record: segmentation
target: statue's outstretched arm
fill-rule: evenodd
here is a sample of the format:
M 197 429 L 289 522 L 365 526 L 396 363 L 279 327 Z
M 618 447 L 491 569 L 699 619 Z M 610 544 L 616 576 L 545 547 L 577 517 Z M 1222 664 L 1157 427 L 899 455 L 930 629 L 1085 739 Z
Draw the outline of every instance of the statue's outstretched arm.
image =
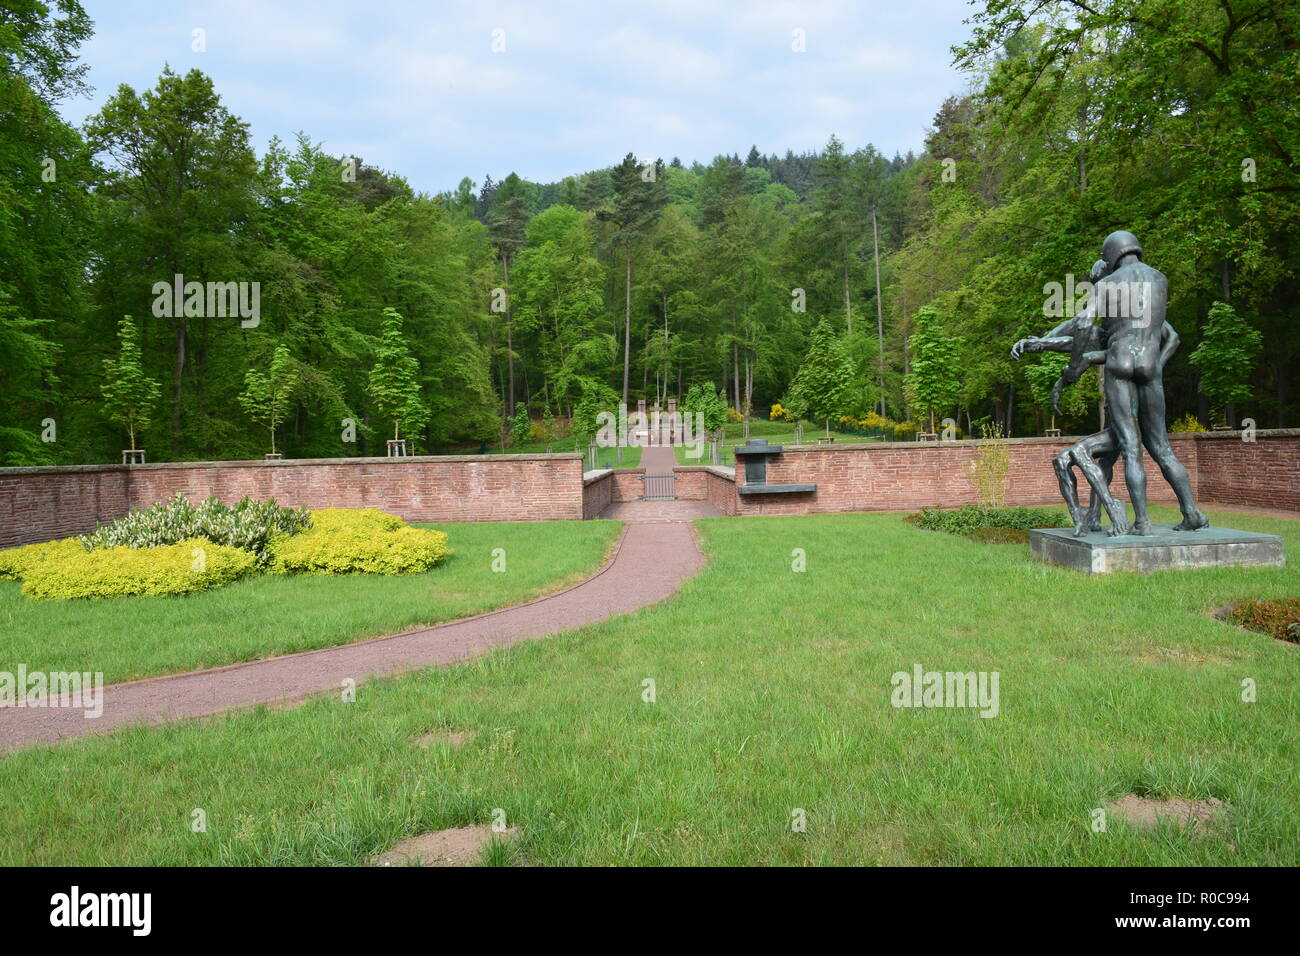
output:
M 1180 337 L 1174 328 L 1166 320 L 1161 331 L 1162 348 L 1160 358 L 1160 364 L 1162 369 L 1168 361 L 1180 346 Z

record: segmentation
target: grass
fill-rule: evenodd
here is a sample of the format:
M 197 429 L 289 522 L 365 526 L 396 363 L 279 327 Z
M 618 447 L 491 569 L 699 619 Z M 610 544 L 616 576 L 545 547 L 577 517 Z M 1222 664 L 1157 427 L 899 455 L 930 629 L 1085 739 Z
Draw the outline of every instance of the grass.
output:
M 787 422 L 776 422 L 760 419 L 751 422 L 750 437 L 765 439 L 772 445 L 796 444 L 795 424 Z M 743 423 L 728 423 L 725 427 L 726 440 L 720 448 L 720 465 L 733 468 L 735 461 L 733 446 L 745 443 Z M 685 446 L 675 446 L 677 464 L 683 466 L 710 465 L 709 448 L 706 441 L 700 458 L 690 457 L 693 448 L 689 449 Z M 825 427 L 805 422 L 803 444 L 815 444 L 826 435 Z M 859 443 L 879 440 L 867 436 L 845 433 L 832 429 L 830 433 L 836 443 Z
M 1229 626 L 1206 613 L 1237 598 L 1294 596 L 1300 589 L 1300 521 L 1236 514 L 1215 515 L 1216 523 L 1285 535 L 1290 567 L 1090 576 L 1034 562 L 1023 546 L 989 545 L 910 527 L 897 513 L 776 518 L 725 518 L 698 522 L 711 563 L 676 598 L 620 619 L 489 655 L 470 663 L 361 685 L 355 704 L 324 696 L 295 709 L 264 709 L 9 754 L 0 799 L 0 864 L 354 864 L 419 831 L 490 822 L 496 809 L 521 830 L 518 857 L 533 864 L 1295 865 L 1300 862 L 1300 730 L 1299 647 Z M 999 671 L 1001 714 L 988 720 L 964 709 L 896 709 L 890 705 L 891 675 L 920 663 L 926 670 Z M 1127 793 L 1221 799 L 1229 808 L 1222 828 L 1198 835 L 1170 828 L 1141 833 L 1112 818 L 1105 833 L 1091 831 L 1093 810 Z M 414 737 L 438 729 L 475 731 L 463 747 L 411 745 Z M 207 811 L 207 833 L 189 831 L 194 808 Z M 806 573 L 791 572 L 795 548 L 806 553 Z M 806 812 L 807 832 L 792 832 L 794 811 Z M 1256 684 L 1256 703 L 1241 700 L 1246 678 Z M 643 702 L 647 679 L 654 680 L 655 703 Z
M 18 581 L 0 581 L 0 671 L 14 672 L 20 662 L 30 670 L 102 671 L 107 683 L 256 659 L 338 644 L 474 614 L 523 601 L 588 576 L 600 565 L 620 527 L 617 522 L 457 523 L 426 525 L 447 532 L 454 554 L 429 573 L 414 575 L 293 576 L 261 575 L 192 596 L 37 602 L 23 595 Z M 505 549 L 507 572 L 495 573 L 491 567 L 495 548 Z
M 621 460 L 613 447 L 598 447 L 598 467 L 622 469 L 639 467 L 642 449 L 638 446 L 627 446 L 622 449 Z M 544 442 L 529 442 L 506 446 L 505 454 L 538 454 L 547 452 L 549 446 Z M 572 453 L 575 448 L 574 440 L 570 438 L 552 442 L 550 447 L 554 453 Z M 587 452 L 587 446 L 579 445 L 577 451 L 585 456 Z M 500 445 L 490 448 L 490 453 L 501 453 Z M 589 462 L 584 458 L 584 469 L 589 468 Z

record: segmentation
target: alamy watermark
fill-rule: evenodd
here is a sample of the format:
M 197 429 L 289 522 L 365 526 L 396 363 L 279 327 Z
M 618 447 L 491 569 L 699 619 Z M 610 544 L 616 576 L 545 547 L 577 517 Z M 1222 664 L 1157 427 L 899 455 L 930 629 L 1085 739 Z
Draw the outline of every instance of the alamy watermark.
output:
M 1154 296 L 1151 282 L 1143 280 L 1110 280 L 1094 283 L 1089 279 L 1076 280 L 1075 274 L 1067 273 L 1064 283 L 1052 281 L 1043 286 L 1044 301 L 1043 314 L 1045 318 L 1067 318 L 1091 312 L 1098 318 L 1125 317 L 1134 319 L 1137 327 L 1145 328 L 1150 325 L 1154 306 Z
M 596 417 L 597 431 L 594 443 L 601 447 L 620 447 L 660 445 L 681 445 L 689 448 L 688 457 L 699 458 L 703 455 L 706 431 L 702 412 L 687 413 L 683 414 L 675 410 L 669 413 L 636 411 L 629 415 L 626 404 L 620 404 L 617 413 L 606 411 L 599 412 Z
M 102 672 L 62 672 L 28 671 L 25 665 L 20 664 L 16 672 L 0 671 L 0 708 L 9 707 L 32 708 L 60 707 L 84 710 L 85 719 L 99 718 L 103 712 L 103 696 L 104 680 Z
M 999 686 L 1000 672 L 959 672 L 925 671 L 918 662 L 910 671 L 896 671 L 891 678 L 891 705 L 897 708 L 979 708 L 981 718 L 997 717 L 1000 711 Z
M 152 307 L 153 316 L 163 318 L 214 318 L 239 317 L 242 328 L 256 328 L 260 323 L 260 282 L 213 282 L 185 281 L 184 274 L 173 275 L 172 282 L 160 281 L 153 284 L 152 291 L 155 297 Z

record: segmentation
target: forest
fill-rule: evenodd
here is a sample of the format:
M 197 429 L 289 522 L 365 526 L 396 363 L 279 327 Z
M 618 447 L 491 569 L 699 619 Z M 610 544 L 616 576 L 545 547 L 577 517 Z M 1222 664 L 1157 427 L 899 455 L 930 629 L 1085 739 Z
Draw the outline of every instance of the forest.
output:
M 150 461 L 384 454 L 384 440 L 401 435 L 420 453 L 505 450 L 535 422 L 581 435 L 598 410 L 716 390 L 735 419 L 793 412 L 808 418 L 916 424 L 950 416 L 967 436 L 990 424 L 1009 435 L 1038 435 L 1053 422 L 1049 396 L 1058 367 L 1041 355 L 1012 361 L 1011 343 L 1055 326 L 1053 283 L 1068 290 L 1086 278 L 1106 233 L 1125 227 L 1141 238 L 1146 260 L 1170 278 L 1169 320 L 1183 340 L 1166 373 L 1170 418 L 1192 428 L 1254 420 L 1260 428 L 1298 425 L 1300 362 L 1300 6 L 1280 0 L 987 0 L 972 7 L 969 39 L 951 52 L 971 85 L 935 108 L 919 152 L 886 157 L 870 144 L 871 130 L 844 130 L 814 150 L 765 153 L 753 145 L 714 158 L 610 156 L 610 166 L 542 184 L 520 177 L 528 157 L 501 155 L 501 170 L 434 196 L 414 190 L 400 173 L 323 150 L 317 129 L 259 151 L 208 75 L 163 68 L 152 89 L 121 87 L 80 127 L 62 120 L 57 107 L 87 90 L 78 51 L 95 27 L 76 1 L 9 0 L 0 13 L 0 466 L 117 462 L 123 448 L 147 447 Z M 1096 379 L 1073 386 L 1055 424 L 1072 433 L 1097 427 Z

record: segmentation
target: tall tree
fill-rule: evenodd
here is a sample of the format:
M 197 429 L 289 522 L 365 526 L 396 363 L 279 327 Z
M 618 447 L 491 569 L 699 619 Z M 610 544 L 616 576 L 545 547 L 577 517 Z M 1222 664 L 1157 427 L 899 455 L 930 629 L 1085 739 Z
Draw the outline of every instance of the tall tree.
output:
M 625 299 L 624 306 L 622 403 L 628 402 L 631 347 L 631 323 L 633 276 L 633 246 L 657 221 L 667 200 L 667 195 L 660 180 L 663 172 L 663 160 L 656 159 L 652 165 L 640 166 L 633 153 L 628 153 L 620 164 L 614 168 L 611 175 L 614 191 L 612 207 L 598 211 L 598 218 L 613 224 L 613 242 L 622 247 L 625 263 Z
M 515 354 L 513 340 L 513 308 L 510 269 L 515 256 L 524 245 L 529 215 L 524 184 L 518 175 L 511 172 L 495 191 L 493 198 L 493 206 L 488 218 L 489 233 L 497 251 L 502 271 L 505 296 L 506 351 L 507 357 L 507 409 L 513 409 L 515 404 Z
M 155 88 L 140 95 L 125 83 L 86 124 L 87 137 L 95 150 L 106 153 L 114 163 L 103 188 L 109 204 L 105 238 L 114 247 L 111 259 L 101 260 L 101 272 L 111 269 L 131 284 L 120 294 L 135 304 L 158 282 L 171 283 L 175 275 L 186 275 L 186 281 L 252 281 L 241 261 L 234 236 L 240 224 L 251 214 L 256 165 L 246 125 L 222 105 L 209 77 L 195 69 L 181 76 L 165 68 Z M 172 372 L 171 455 L 179 458 L 182 452 L 187 358 L 195 369 L 196 384 L 202 388 L 209 334 L 233 334 L 233 328 L 216 330 L 187 307 L 169 317 L 175 346 Z M 199 318 L 199 355 L 187 355 L 193 318 Z
M 147 376 L 143 368 L 136 324 L 131 316 L 123 316 L 118 327 L 119 349 L 117 357 L 104 360 L 104 382 L 101 388 L 105 413 L 109 419 L 127 430 L 132 451 L 136 450 L 136 435 L 151 424 L 153 407 L 159 397 L 160 385 L 158 381 Z

